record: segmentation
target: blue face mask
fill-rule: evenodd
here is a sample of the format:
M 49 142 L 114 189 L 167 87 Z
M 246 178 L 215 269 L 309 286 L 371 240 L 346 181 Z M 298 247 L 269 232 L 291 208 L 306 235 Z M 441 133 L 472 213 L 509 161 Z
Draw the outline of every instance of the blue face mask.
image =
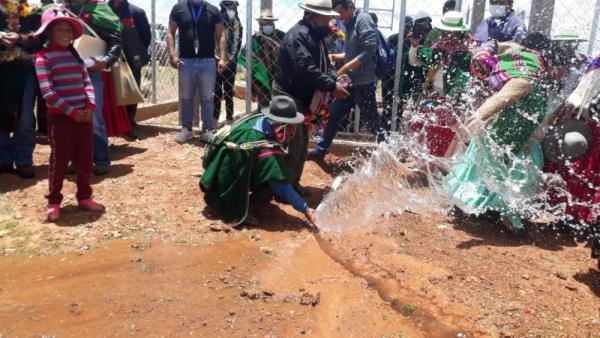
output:
M 273 35 L 275 29 L 274 26 L 261 26 L 261 30 L 263 34 L 269 36 Z

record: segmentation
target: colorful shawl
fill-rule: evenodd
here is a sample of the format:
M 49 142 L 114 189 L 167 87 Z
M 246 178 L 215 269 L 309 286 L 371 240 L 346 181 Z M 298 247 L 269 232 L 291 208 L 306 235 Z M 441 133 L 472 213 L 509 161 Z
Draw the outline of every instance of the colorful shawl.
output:
M 497 41 L 493 40 L 492 41 L 484 43 L 478 48 L 473 58 L 471 68 L 473 74 L 484 80 L 488 80 L 493 89 L 498 90 L 502 88 L 506 82 L 512 79 L 518 78 L 533 82 L 541 81 L 542 74 L 545 69 L 543 60 L 538 52 L 515 45 L 510 47 L 506 51 L 499 53 L 499 46 Z

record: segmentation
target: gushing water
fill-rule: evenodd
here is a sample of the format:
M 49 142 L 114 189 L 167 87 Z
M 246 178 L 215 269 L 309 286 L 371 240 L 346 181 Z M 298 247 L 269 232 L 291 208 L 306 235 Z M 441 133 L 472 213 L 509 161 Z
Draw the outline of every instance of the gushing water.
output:
M 548 192 L 551 186 L 555 197 L 564 197 L 571 203 L 576 203 L 565 188 L 565 183 L 559 175 L 543 173 L 539 158 L 535 159 L 534 153 L 541 154 L 540 144 L 532 139 L 527 142 L 522 152 L 513 151 L 510 147 L 495 142 L 488 129 L 482 128 L 475 133 L 468 131 L 464 123 L 465 117 L 474 112 L 477 105 L 474 93 L 468 93 L 462 97 L 462 104 L 453 106 L 451 113 L 456 122 L 451 130 L 459 131 L 456 136 L 457 149 L 452 156 L 433 156 L 427 143 L 427 128 L 410 128 L 416 125 L 436 125 L 440 123 L 437 116 L 408 108 L 412 113 L 404 117 L 402 132 L 391 134 L 387 142 L 380 144 L 349 174 L 342 175 L 336 182 L 342 181 L 338 188 L 328 193 L 317 210 L 317 224 L 322 232 L 342 232 L 347 229 L 359 227 L 367 229 L 376 222 L 391 215 L 405 212 L 446 214 L 455 206 L 469 214 L 480 215 L 490 209 L 475 207 L 464 201 L 451 183 L 455 180 L 462 181 L 457 175 L 466 175 L 456 168 L 470 165 L 480 177 L 480 184 L 473 185 L 467 181 L 462 182 L 463 190 L 477 191 L 482 183 L 491 193 L 486 197 L 502 201 L 496 211 L 516 212 L 524 219 L 549 224 L 556 221 L 572 218 L 565 213 L 566 204 L 550 203 L 551 197 Z M 535 120 L 535 116 L 530 116 L 524 111 L 519 111 L 526 119 Z M 465 155 L 468 151 L 475 152 L 473 156 Z M 464 150 L 470 142 L 471 149 Z

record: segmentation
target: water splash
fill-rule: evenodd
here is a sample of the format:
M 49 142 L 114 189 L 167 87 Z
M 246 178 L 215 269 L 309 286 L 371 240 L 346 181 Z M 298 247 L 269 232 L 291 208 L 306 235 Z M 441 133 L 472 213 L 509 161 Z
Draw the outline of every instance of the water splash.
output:
M 487 211 L 468 206 L 452 194 L 447 183 L 451 169 L 465 162 L 461 151 L 455 156 L 443 158 L 432 156 L 426 144 L 422 140 L 426 137 L 424 129 L 416 132 L 409 127 L 417 123 L 427 124 L 437 122 L 425 113 L 415 113 L 413 107 L 406 107 L 414 112 L 405 116 L 403 131 L 390 134 L 388 142 L 380 144 L 354 168 L 353 173 L 342 175 L 340 187 L 327 194 L 317 210 L 317 224 L 322 232 L 341 232 L 356 227 L 368 229 L 379 220 L 405 212 L 447 214 L 455 205 L 467 213 L 478 215 Z M 556 197 L 566 198 L 570 204 L 576 204 L 566 189 L 565 183 L 559 175 L 543 173 L 528 156 L 521 157 L 512 152 L 510 147 L 498 144 L 493 139 L 488 130 L 480 131 L 478 135 L 470 135 L 462 121 L 482 102 L 472 90 L 461 98 L 462 103 L 454 106 L 452 112 L 463 132 L 456 136 L 460 144 L 475 143 L 479 151 L 491 152 L 493 160 L 484 156 L 477 157 L 473 164 L 486 186 L 505 202 L 508 209 L 516 210 L 528 220 L 552 224 L 558 221 L 572 219 L 565 211 L 566 204 L 550 203 L 551 197 L 548 192 L 551 186 Z M 523 185 L 523 175 L 533 175 L 537 183 L 532 186 Z M 509 175 L 498 175 L 499 170 Z M 530 119 L 535 118 L 520 112 Z

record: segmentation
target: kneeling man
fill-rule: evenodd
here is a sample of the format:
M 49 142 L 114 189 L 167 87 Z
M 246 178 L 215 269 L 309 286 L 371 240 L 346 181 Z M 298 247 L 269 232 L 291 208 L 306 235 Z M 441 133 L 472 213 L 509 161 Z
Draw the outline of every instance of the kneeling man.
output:
M 226 222 L 236 226 L 244 222 L 253 223 L 253 217 L 249 217 L 249 209 L 255 208 L 260 201 L 275 195 L 292 206 L 297 210 L 305 214 L 309 222 L 314 223 L 315 210 L 311 208 L 292 187 L 284 162 L 284 149 L 282 143 L 294 136 L 296 126 L 304 122 L 304 115 L 298 112 L 294 100 L 286 96 L 275 96 L 268 107 L 233 124 L 220 130 L 206 150 L 204 161 L 205 171 L 200 181 L 200 187 L 204 194 L 204 201 Z

